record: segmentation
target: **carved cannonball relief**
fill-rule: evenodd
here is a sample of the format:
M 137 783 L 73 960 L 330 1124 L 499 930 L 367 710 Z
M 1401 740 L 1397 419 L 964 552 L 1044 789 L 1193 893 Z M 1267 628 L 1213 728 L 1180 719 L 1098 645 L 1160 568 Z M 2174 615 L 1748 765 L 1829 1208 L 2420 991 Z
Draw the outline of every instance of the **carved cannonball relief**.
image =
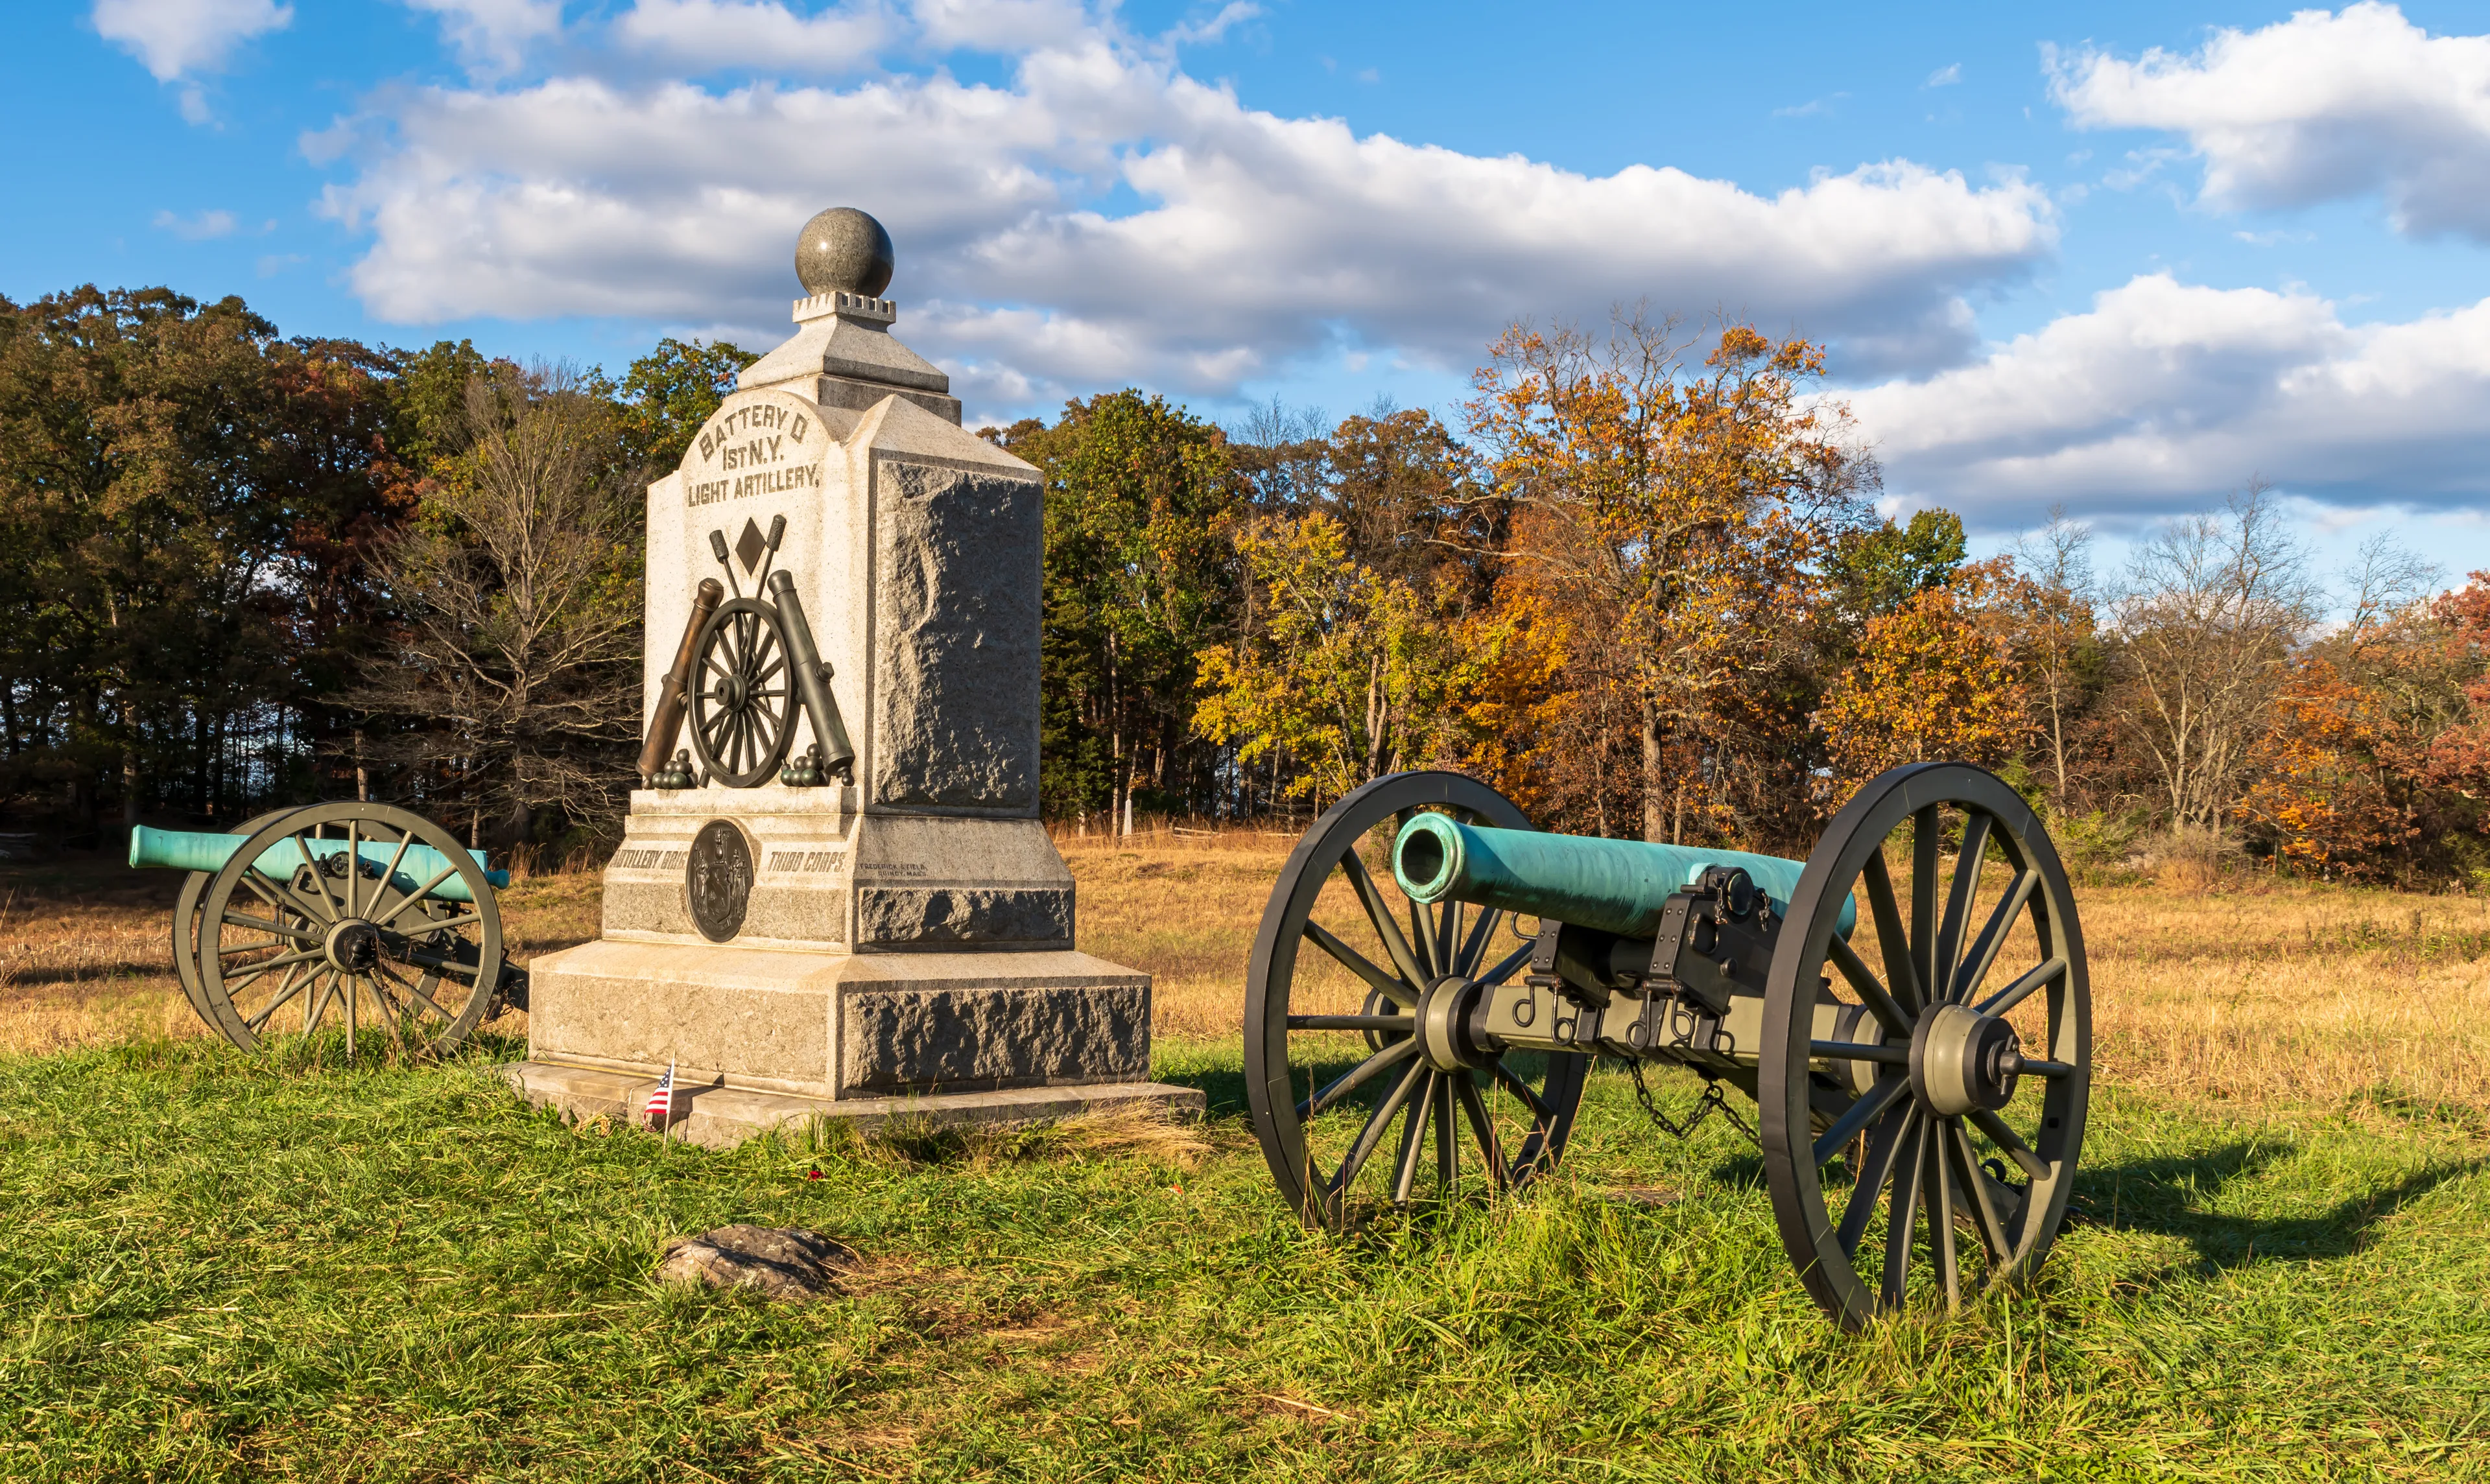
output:
M 800 233 L 795 262 L 797 274 L 808 295 L 842 292 L 879 298 L 891 280 L 895 261 L 891 239 L 881 223 L 864 212 L 841 206 L 823 211 L 809 220 Z

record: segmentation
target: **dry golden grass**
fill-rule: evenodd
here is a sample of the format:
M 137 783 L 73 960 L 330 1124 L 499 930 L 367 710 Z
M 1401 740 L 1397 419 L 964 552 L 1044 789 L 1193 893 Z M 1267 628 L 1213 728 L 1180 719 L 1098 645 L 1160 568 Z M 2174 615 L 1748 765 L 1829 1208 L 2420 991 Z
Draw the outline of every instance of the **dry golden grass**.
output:
M 2238 880 L 2215 892 L 2116 886 L 2078 890 L 2092 970 L 2099 1065 L 2105 1081 L 2169 1098 L 2238 1104 L 2349 1105 L 2418 1102 L 2490 1114 L 2490 900 Z M 0 873 L 0 1052 L 42 1052 L 135 1035 L 201 1035 L 169 969 L 168 915 L 179 877 L 97 865 Z M 1078 884 L 1082 948 L 1153 973 L 1156 1027 L 1162 1036 L 1228 1039 L 1239 1033 L 1246 958 L 1256 926 L 1291 840 L 1238 831 L 1214 837 L 1060 838 Z M 502 897 L 514 957 L 524 958 L 594 937 L 597 925 L 597 877 L 584 872 L 524 878 Z M 1359 991 L 1325 961 L 1327 997 L 1349 1010 Z M 1357 910 L 1336 885 L 1318 915 L 1346 926 Z

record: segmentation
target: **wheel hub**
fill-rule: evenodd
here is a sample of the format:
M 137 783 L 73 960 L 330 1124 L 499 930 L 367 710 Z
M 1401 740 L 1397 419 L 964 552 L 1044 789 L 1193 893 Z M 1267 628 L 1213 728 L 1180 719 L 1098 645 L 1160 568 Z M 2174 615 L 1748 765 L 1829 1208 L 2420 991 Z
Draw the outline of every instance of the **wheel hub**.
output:
M 1920 1017 L 1913 1036 L 1909 1065 L 1917 1098 L 1937 1113 L 1948 1117 L 2004 1107 L 2013 1097 L 2023 1061 L 2016 1032 L 2004 1018 L 1981 1014 L 1961 1005 L 1948 1003 Z
M 331 963 L 338 969 L 357 974 L 368 972 L 379 962 L 381 932 L 377 926 L 363 919 L 348 919 L 333 926 L 326 936 L 324 951 Z
M 1484 996 L 1479 985 L 1459 976 L 1448 976 L 1431 985 L 1421 997 L 1416 1015 L 1422 1057 L 1438 1071 L 1486 1066 L 1491 1049 L 1480 1042 L 1472 1030 L 1473 1013 Z
M 718 680 L 711 693 L 722 709 L 732 711 L 739 709 L 744 701 L 745 686 L 739 677 L 726 675 Z

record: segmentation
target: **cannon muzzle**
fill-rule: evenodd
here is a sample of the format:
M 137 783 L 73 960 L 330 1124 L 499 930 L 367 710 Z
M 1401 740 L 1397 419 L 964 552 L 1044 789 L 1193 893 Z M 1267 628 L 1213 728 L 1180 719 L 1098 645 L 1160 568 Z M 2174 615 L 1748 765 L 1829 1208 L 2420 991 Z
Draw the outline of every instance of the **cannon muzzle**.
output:
M 209 872 L 221 870 L 246 842 L 246 836 L 167 831 L 136 826 L 130 832 L 129 862 L 134 868 L 158 868 Z M 419 843 L 408 843 L 391 883 L 401 892 L 410 892 L 449 868 L 449 860 L 439 851 Z M 294 836 L 266 850 L 256 864 L 261 871 L 282 879 L 303 864 Z M 388 867 L 398 847 L 395 843 L 365 840 L 358 842 L 358 854 L 373 874 Z M 466 901 L 472 899 L 461 878 L 453 873 L 433 887 L 429 895 L 446 900 Z M 301 845 L 320 861 L 344 853 L 348 844 L 344 840 L 301 840 Z M 485 879 L 496 889 L 508 885 L 507 871 L 486 870 Z M 484 852 L 470 850 L 479 867 L 484 861 Z
M 1450 899 L 1548 919 L 1631 938 L 1649 938 L 1659 930 L 1667 899 L 1674 893 L 1696 886 L 1707 868 L 1741 868 L 1782 915 L 1805 869 L 1803 863 L 1754 853 L 1466 825 L 1440 813 L 1418 813 L 1402 826 L 1391 860 L 1397 883 L 1412 900 L 1428 904 Z M 1846 938 L 1856 919 L 1856 904 L 1845 899 L 1838 929 Z

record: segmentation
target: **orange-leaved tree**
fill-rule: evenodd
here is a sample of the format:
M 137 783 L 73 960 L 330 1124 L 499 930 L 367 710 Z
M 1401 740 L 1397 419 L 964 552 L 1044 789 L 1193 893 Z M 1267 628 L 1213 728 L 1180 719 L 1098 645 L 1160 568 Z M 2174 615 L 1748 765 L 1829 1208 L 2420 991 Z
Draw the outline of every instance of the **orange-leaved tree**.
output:
M 1857 661 L 1833 683 L 1817 718 L 1838 778 L 1853 785 L 1898 764 L 1923 759 L 1956 759 L 1987 765 L 2004 760 L 2030 741 L 2034 730 L 2022 676 L 2006 625 L 1985 610 L 2012 582 L 2009 563 L 2004 558 L 1964 568 L 1949 583 L 1921 591 L 1903 604 L 1868 621 Z
M 1469 429 L 1490 454 L 1496 494 L 1516 506 L 1506 570 L 1560 619 L 1569 642 L 1567 682 L 1585 711 L 1629 717 L 1638 820 L 1616 822 L 1654 841 L 1683 834 L 1688 788 L 1718 790 L 1732 756 L 1743 756 L 1724 719 L 1738 712 L 1731 693 L 1772 671 L 1804 628 L 1814 586 L 1810 567 L 1836 532 L 1859 521 L 1876 469 L 1851 439 L 1845 412 L 1803 393 L 1824 372 L 1821 349 L 1799 338 L 1776 343 L 1745 325 L 1724 326 L 1698 361 L 1690 359 L 1702 343 L 1639 309 L 1615 315 L 1607 336 L 1514 325 L 1494 343 L 1466 410 Z M 1592 810 L 1568 810 L 1579 824 Z

